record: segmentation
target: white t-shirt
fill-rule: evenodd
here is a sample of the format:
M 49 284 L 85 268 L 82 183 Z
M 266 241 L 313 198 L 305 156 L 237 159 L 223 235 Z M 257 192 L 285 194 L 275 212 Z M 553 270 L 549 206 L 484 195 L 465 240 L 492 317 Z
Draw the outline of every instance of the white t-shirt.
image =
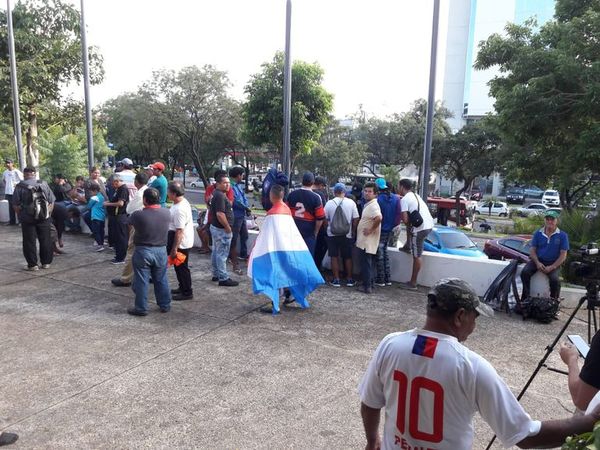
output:
M 363 250 L 369 254 L 376 254 L 378 248 L 381 230 L 381 221 L 375 231 L 366 236 L 364 235 L 363 231 L 372 227 L 374 222 L 377 217 L 381 217 L 381 210 L 376 198 L 364 204 L 361 218 L 357 227 L 357 232 L 356 247 Z
M 3 180 L 5 184 L 5 195 L 13 195 L 15 187 L 19 182 L 23 180 L 23 175 L 20 170 L 16 169 L 10 170 L 6 169 L 3 174 Z
M 434 222 L 427 205 L 418 195 L 411 191 L 404 195 L 401 201 L 401 211 L 404 212 L 410 213 L 418 209 L 423 219 L 423 223 L 418 227 L 413 228 L 413 232 L 418 232 L 420 231 L 432 229 L 434 225 Z
M 336 197 L 327 202 L 324 208 L 326 218 L 328 223 L 327 228 L 327 236 L 334 236 L 331 232 L 331 223 L 338 207 L 341 203 L 341 208 L 346 217 L 350 226 L 350 230 L 345 237 L 352 238 L 352 223 L 353 219 L 359 218 L 358 210 L 355 202 L 350 199 L 347 199 L 343 197 Z
M 194 227 L 191 207 L 187 199 L 183 198 L 179 203 L 172 205 L 170 209 L 171 219 L 169 226 L 169 230 L 175 231 L 177 229 L 183 229 L 183 238 L 179 246 L 182 249 L 188 249 L 193 247 L 194 241 Z
M 509 447 L 528 437 L 540 432 L 541 422 L 532 420 L 494 369 L 485 359 L 461 344 L 452 336 L 415 329 L 410 331 L 390 334 L 383 339 L 376 350 L 359 387 L 361 401 L 370 408 L 377 409 L 385 408 L 385 419 L 382 449 L 414 448 L 434 448 L 438 450 L 471 450 L 473 443 L 473 430 L 472 419 L 475 412 L 479 412 L 497 435 L 505 447 Z

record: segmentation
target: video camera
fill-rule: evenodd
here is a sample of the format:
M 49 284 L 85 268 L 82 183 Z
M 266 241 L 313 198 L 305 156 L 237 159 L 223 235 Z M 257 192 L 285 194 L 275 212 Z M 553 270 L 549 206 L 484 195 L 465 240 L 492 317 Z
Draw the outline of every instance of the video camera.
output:
M 598 294 L 600 290 L 600 250 L 597 243 L 593 242 L 582 246 L 576 252 L 575 261 L 572 261 L 569 267 L 570 274 L 586 283 L 586 287 L 588 294 L 588 302 L 592 302 L 596 306 L 600 306 L 600 302 L 598 298 Z

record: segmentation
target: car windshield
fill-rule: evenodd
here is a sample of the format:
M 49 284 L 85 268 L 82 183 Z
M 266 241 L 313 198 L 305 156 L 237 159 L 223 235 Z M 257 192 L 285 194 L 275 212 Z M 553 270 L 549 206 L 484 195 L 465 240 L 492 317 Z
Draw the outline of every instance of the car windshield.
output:
M 508 194 L 523 194 L 524 192 L 525 191 L 521 188 L 512 188 L 508 190 Z
M 475 244 L 465 235 L 461 233 L 440 233 L 440 239 L 442 243 L 445 248 L 454 249 L 458 249 L 477 248 L 476 244 Z
M 559 195 L 557 191 L 546 191 L 545 194 L 545 196 L 550 197 L 558 197 Z

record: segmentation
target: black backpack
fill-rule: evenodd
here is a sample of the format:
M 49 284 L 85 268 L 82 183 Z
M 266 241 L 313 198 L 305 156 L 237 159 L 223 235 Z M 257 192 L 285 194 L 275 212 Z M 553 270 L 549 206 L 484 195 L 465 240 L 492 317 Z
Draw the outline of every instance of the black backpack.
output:
M 19 186 L 28 193 L 23 196 L 23 210 L 27 215 L 35 220 L 47 220 L 50 216 L 49 202 L 43 187 L 42 182 L 38 181 L 36 184 L 32 185 L 21 181 L 18 186 Z
M 350 230 L 350 224 L 342 207 L 343 199 L 337 205 L 330 226 L 330 230 L 333 236 L 343 236 L 347 235 Z

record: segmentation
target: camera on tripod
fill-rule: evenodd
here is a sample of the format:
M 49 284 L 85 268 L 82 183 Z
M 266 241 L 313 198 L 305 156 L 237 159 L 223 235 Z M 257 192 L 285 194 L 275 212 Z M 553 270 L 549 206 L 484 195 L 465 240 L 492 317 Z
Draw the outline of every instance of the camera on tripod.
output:
M 579 279 L 586 285 L 588 306 L 600 307 L 599 293 L 600 287 L 600 250 L 597 243 L 592 242 L 580 247 L 576 254 L 576 260 L 570 263 L 569 270 L 571 277 Z

